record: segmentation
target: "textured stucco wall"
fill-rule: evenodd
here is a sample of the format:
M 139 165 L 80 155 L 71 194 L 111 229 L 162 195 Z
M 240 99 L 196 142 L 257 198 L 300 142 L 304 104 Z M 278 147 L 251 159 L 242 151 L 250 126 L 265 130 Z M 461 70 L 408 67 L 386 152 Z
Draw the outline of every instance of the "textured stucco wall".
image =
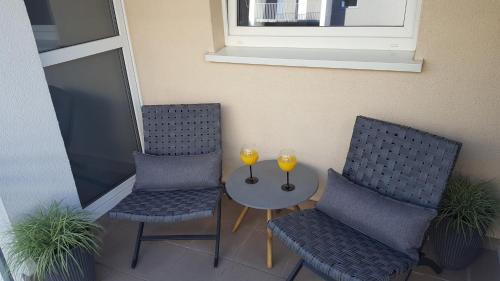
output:
M 50 96 L 23 0 L 1 0 L 0 5 L 0 33 L 3 37 L 0 41 L 0 184 L 0 228 L 2 232 L 0 236 L 0 246 L 5 254 L 8 238 L 5 234 L 12 224 L 41 205 L 56 200 L 75 206 L 80 206 L 78 197 Z M 16 280 L 21 280 L 19 276 L 15 276 Z
M 0 190 L 0 196 L 10 221 L 15 222 L 18 218 L 40 206 L 54 200 L 63 201 L 68 204 L 79 206 L 79 201 L 52 103 L 43 71 L 36 47 L 28 16 L 23 1 L 10 1 L 0 1 L 0 33 L 3 37 L 0 41 Z
M 468 1 L 424 0 L 421 28 L 417 48 L 418 56 L 425 59 L 424 71 L 420 74 L 330 69 L 317 69 L 212 63 L 205 62 L 203 57 L 206 52 L 222 45 L 219 8 L 210 7 L 209 3 L 219 5 L 220 0 L 202 1 L 167 1 L 155 0 L 145 1 L 125 0 L 126 7 L 144 103 L 148 104 L 173 103 L 221 102 L 223 106 L 223 124 L 226 174 L 239 165 L 237 154 L 241 143 L 255 142 L 262 152 L 262 158 L 274 158 L 282 147 L 294 147 L 300 160 L 316 168 L 324 180 L 328 166 L 341 170 L 345 159 L 355 116 L 361 114 L 409 125 L 461 141 L 464 145 L 457 168 L 466 174 L 485 179 L 495 179 L 500 191 L 500 18 L 500 1 L 490 0 Z

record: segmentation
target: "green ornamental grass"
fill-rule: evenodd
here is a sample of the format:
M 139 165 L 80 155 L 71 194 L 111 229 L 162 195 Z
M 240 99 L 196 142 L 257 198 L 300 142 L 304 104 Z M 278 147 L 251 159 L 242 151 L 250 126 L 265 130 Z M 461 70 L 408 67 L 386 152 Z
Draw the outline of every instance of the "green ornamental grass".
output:
M 482 181 L 480 182 L 473 182 L 469 177 L 461 176 L 453 176 L 450 180 L 443 196 L 436 222 L 437 224 L 444 223 L 448 223 L 447 229 L 458 233 L 466 239 L 471 238 L 473 233 L 478 232 L 481 236 L 485 235 L 490 227 L 496 220 L 500 212 L 500 200 L 495 191 L 495 187 L 489 182 Z
M 23 265 L 30 264 L 34 264 L 34 276 L 36 280 L 42 280 L 50 273 L 57 272 L 68 277 L 68 267 L 69 263 L 77 263 L 72 253 L 72 250 L 78 248 L 89 253 L 96 254 L 99 248 L 98 239 L 98 233 L 102 228 L 90 219 L 87 213 L 79 209 L 61 206 L 61 204 L 56 202 L 51 204 L 49 207 L 41 209 L 33 215 L 29 216 L 19 223 L 14 225 L 11 234 L 13 237 L 13 241 L 9 250 L 11 269 L 16 270 L 22 269 Z

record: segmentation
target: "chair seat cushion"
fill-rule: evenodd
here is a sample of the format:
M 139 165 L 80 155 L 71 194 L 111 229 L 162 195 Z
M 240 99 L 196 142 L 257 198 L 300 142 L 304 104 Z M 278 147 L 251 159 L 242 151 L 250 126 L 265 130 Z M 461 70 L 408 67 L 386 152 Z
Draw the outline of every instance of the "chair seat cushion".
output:
M 275 235 L 282 240 L 305 261 L 307 265 L 334 280 L 342 281 L 346 280 L 353 281 L 372 281 L 389 280 L 392 275 L 408 271 L 417 262 L 405 255 L 363 234 L 316 209 L 310 209 L 271 220 L 268 225 Z
M 436 210 L 396 200 L 378 193 L 372 190 L 356 184 L 350 181 L 332 169 L 328 170 L 328 181 L 325 191 L 317 205 L 317 209 L 364 234 L 381 242 L 397 250 L 406 254 L 416 260 L 419 256 L 418 252 L 422 244 L 425 233 L 431 221 L 436 215 Z
M 117 219 L 123 219 L 141 222 L 156 223 L 171 223 L 212 216 L 215 209 L 221 193 L 221 189 L 217 187 L 211 188 L 187 190 L 159 191 L 138 190 L 131 193 L 109 212 L 109 217 Z
M 221 153 L 217 152 L 207 153 L 208 154 L 174 156 L 164 155 L 152 155 L 134 152 L 134 158 L 136 166 L 136 181 L 134 186 L 134 190 L 165 190 L 188 189 L 199 189 L 205 187 L 215 187 L 220 185 L 221 171 Z

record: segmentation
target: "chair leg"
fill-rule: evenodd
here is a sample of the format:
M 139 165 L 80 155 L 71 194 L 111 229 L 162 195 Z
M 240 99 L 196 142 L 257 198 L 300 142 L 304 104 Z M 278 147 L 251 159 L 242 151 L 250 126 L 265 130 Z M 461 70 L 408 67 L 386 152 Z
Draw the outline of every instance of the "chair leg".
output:
M 221 222 L 221 198 L 219 198 L 217 210 L 216 227 L 216 235 L 215 248 L 214 267 L 217 267 L 218 265 L 219 253 L 220 246 L 220 242 Z
M 437 274 L 441 274 L 443 270 L 438 264 L 423 254 L 421 254 L 418 265 L 428 266 Z
M 406 279 L 405 277 L 405 281 L 408 281 L 412 273 L 412 269 L 410 269 L 407 274 Z
M 135 268 L 137 264 L 139 252 L 141 244 L 141 240 L 143 233 L 144 226 L 144 222 L 141 222 L 139 225 L 136 241 L 134 248 L 134 252 L 132 261 L 131 266 L 131 268 Z
M 228 193 L 226 189 L 226 184 L 224 183 L 222 184 L 223 194 L 225 194 L 229 200 L 232 200 L 232 198 Z
M 304 261 L 301 258 L 297 263 L 294 268 L 287 278 L 286 281 L 292 281 L 294 280 L 301 269 Z

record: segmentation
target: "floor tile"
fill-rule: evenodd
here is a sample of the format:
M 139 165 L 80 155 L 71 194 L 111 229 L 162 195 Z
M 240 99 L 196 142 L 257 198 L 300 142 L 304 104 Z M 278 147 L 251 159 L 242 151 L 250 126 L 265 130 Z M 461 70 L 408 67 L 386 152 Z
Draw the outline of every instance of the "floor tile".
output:
M 232 222 L 236 221 L 236 220 L 240 213 L 243 208 L 243 206 L 236 202 L 237 201 L 227 199 L 227 197 L 222 197 L 224 198 L 222 202 L 222 220 L 225 221 L 232 221 Z
M 321 281 L 324 279 L 322 279 L 316 274 L 307 268 L 305 267 L 303 267 L 299 272 L 295 280 L 296 281 Z M 289 274 L 291 271 L 291 270 L 287 273 Z
M 285 272 L 293 267 L 298 260 L 298 258 L 291 253 L 276 237 L 273 240 L 273 266 L 270 270 L 266 265 L 266 254 L 267 248 L 266 244 L 267 234 L 265 231 L 261 231 L 255 230 L 250 239 L 247 239 L 239 250 L 235 259 L 238 262 L 260 270 L 268 272 L 274 275 L 283 277 L 286 273 Z
M 413 272 L 410 277 L 409 280 L 410 281 L 456 281 L 453 279 L 444 279 L 440 277 L 434 276 L 429 275 L 417 272 Z M 404 279 L 404 277 L 400 277 L 403 278 L 399 280 L 403 281 Z
M 136 269 L 130 268 L 135 240 L 137 224 L 121 221 L 113 225 L 113 228 L 106 229 L 103 239 L 103 245 L 100 256 L 96 257 L 98 262 L 112 269 L 128 274 L 137 278 L 147 278 L 167 267 L 174 266 L 176 262 L 185 252 L 186 248 L 177 245 L 164 242 L 142 242 L 139 254 L 139 260 Z M 144 232 L 149 231 L 147 224 Z
M 184 234 L 215 234 L 215 226 L 215 217 L 209 217 L 201 219 L 192 220 L 171 224 L 160 223 L 152 224 L 147 224 L 143 235 L 161 235 Z M 166 240 L 165 242 L 178 245 L 187 246 L 193 242 L 192 240 Z
M 148 280 L 133 277 L 133 276 L 126 274 L 120 272 L 109 268 L 105 266 L 97 264 L 96 267 L 97 277 L 96 281 L 146 281 Z
M 468 274 L 467 269 L 459 270 L 448 270 L 444 269 L 443 272 L 438 275 L 428 266 L 417 266 L 414 270 L 415 272 L 424 274 L 427 276 L 432 276 L 434 277 L 452 281 L 468 281 Z M 433 260 L 436 260 L 435 255 L 433 252 L 430 242 L 426 242 L 423 248 L 423 252 L 427 255 L 426 256 Z
M 264 210 L 255 209 L 249 208 L 249 209 L 246 214 L 240 225 L 241 226 L 249 226 L 253 228 L 257 225 L 261 225 L 265 228 L 266 218 L 266 211 Z M 230 223 L 234 226 L 234 224 L 244 208 L 244 206 L 240 205 L 239 206 L 235 208 L 232 214 L 230 215 L 223 216 L 222 221 Z
M 264 231 L 267 229 L 267 215 L 265 210 L 251 210 L 258 215 L 259 221 L 257 221 L 255 225 L 255 229 L 259 230 Z M 282 209 L 280 210 L 273 210 L 272 216 L 273 218 L 277 218 L 291 213 L 295 211 L 291 209 Z M 306 201 L 300 205 L 301 210 L 302 209 L 307 209 L 311 208 L 315 206 L 315 203 L 311 203 L 311 201 Z
M 102 226 L 103 229 L 109 229 L 117 220 L 110 219 L 109 216 L 105 215 L 103 216 L 97 220 L 97 223 Z
M 233 222 L 229 221 L 223 221 L 221 227 L 220 258 L 235 258 L 238 250 L 240 249 L 244 241 L 248 239 L 253 233 L 253 228 L 245 224 L 240 225 L 240 227 L 237 232 L 232 233 Z M 203 251 L 212 254 L 214 251 L 214 241 L 202 241 L 194 241 L 187 246 L 188 248 Z M 215 223 L 210 227 L 215 229 Z
M 220 268 L 213 268 L 213 255 L 209 255 L 205 253 L 192 250 L 190 251 L 186 251 L 184 255 L 180 256 L 176 261 L 174 266 L 164 268 L 160 271 L 156 270 L 153 275 L 149 280 L 150 281 L 192 281 L 196 281 L 200 280 L 207 281 L 213 281 L 217 280 L 217 276 L 221 270 Z M 224 266 L 225 261 L 221 259 L 219 267 Z
M 414 269 L 415 274 L 416 273 L 424 274 L 426 276 L 431 276 L 437 278 L 453 281 L 468 281 L 468 274 L 467 269 L 459 270 L 443 270 L 443 272 L 439 274 L 436 274 L 430 267 L 424 266 L 419 266 Z
M 112 227 L 105 228 L 101 236 L 102 245 L 100 253 L 96 259 L 103 264 L 118 264 L 129 265 L 134 246 L 137 229 L 136 230 L 137 225 L 124 221 L 116 222 Z
M 316 206 L 317 202 L 312 200 L 307 200 L 309 201 L 306 201 L 300 204 L 300 208 L 303 209 L 307 209 L 314 208 Z
M 189 253 L 186 248 L 177 245 L 155 242 L 151 242 L 149 243 L 145 243 L 141 248 L 138 263 L 135 269 L 126 268 L 126 270 L 135 276 L 141 277 L 150 280 L 160 280 L 155 277 L 162 276 L 166 270 L 185 265 L 181 263 L 181 259 Z M 207 262 L 206 265 L 211 266 L 213 262 Z M 196 266 L 202 267 L 201 264 Z
M 274 237 L 273 254 L 273 269 L 266 268 L 266 215 L 264 210 L 250 209 L 236 234 L 231 232 L 233 226 L 243 207 L 233 200 L 224 199 L 223 203 L 221 251 L 218 269 L 213 269 L 213 253 L 214 241 L 177 241 L 143 242 L 141 249 L 137 269 L 131 270 L 130 265 L 138 224 L 134 222 L 111 220 L 105 216 L 98 221 L 105 227 L 101 237 L 103 242 L 101 254 L 97 259 L 97 281 L 241 281 L 283 281 L 297 263 L 298 257 Z M 495 251 L 484 251 L 469 269 L 458 271 L 445 271 L 439 275 L 434 274 L 428 267 L 418 266 L 411 276 L 409 281 L 500 281 L 500 266 Z M 181 234 L 212 233 L 216 230 L 214 217 L 177 224 L 146 224 L 145 234 Z M 317 275 L 303 267 L 295 281 L 317 281 L 321 280 Z M 300 206 L 306 208 L 314 207 L 314 203 L 306 202 Z M 429 244 L 424 249 L 427 255 L 433 257 Z M 288 214 L 290 210 L 284 210 L 274 217 Z M 399 276 L 395 281 L 404 280 L 404 276 Z
M 498 259 L 497 252 L 489 250 L 484 250 L 470 268 L 471 281 L 496 281 L 500 280 L 500 262 Z
M 256 269 L 234 262 L 225 259 L 221 266 L 219 271 L 216 276 L 216 281 L 275 281 L 280 280 L 280 278 Z

